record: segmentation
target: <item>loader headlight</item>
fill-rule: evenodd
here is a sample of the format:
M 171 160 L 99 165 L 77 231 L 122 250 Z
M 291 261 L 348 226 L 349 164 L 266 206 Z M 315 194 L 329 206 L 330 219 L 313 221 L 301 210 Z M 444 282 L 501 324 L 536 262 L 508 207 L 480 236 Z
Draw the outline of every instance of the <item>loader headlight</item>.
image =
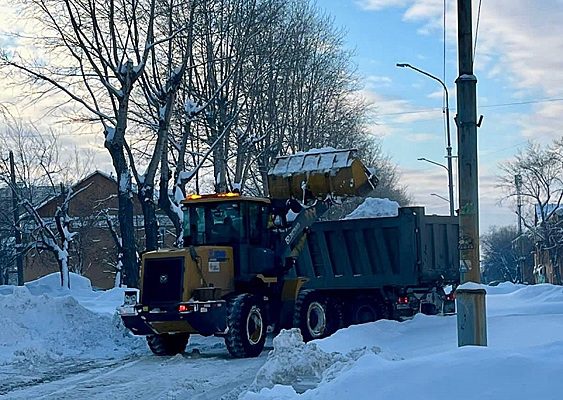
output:
M 124 306 L 131 306 L 137 304 L 137 291 L 126 291 L 124 295 Z

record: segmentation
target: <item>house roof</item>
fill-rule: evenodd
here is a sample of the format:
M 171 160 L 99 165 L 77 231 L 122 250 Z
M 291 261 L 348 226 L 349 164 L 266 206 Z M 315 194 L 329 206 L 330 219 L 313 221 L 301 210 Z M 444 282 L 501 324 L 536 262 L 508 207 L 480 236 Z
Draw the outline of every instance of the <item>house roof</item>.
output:
M 98 176 L 106 180 L 112 185 L 117 185 L 117 181 L 110 175 L 101 171 L 96 170 L 71 186 L 72 190 L 82 189 L 87 182 Z M 37 207 L 38 212 L 52 205 L 58 205 L 61 200 L 62 194 L 59 193 L 46 199 L 41 203 Z

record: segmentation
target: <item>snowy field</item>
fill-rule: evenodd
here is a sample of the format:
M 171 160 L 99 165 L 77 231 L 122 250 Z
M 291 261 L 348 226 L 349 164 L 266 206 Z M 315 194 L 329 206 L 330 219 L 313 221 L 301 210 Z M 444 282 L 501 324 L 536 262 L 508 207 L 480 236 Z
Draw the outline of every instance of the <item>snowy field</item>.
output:
M 232 360 L 220 339 L 193 337 L 185 353 L 174 357 L 156 357 L 151 354 L 142 338 L 132 337 L 121 325 L 114 312 L 123 297 L 122 288 L 101 292 L 92 291 L 89 281 L 76 275 L 71 276 L 72 291 L 60 288 L 59 276 L 55 274 L 21 287 L 0 286 L 0 398 L 5 399 L 271 399 L 452 399 L 563 399 L 563 287 L 547 285 L 525 286 L 502 284 L 497 287 L 487 287 L 488 347 L 457 348 L 456 317 L 419 316 L 402 323 L 384 320 L 341 330 L 329 338 L 304 344 L 297 331 L 284 331 L 267 344 L 267 349 L 258 359 Z

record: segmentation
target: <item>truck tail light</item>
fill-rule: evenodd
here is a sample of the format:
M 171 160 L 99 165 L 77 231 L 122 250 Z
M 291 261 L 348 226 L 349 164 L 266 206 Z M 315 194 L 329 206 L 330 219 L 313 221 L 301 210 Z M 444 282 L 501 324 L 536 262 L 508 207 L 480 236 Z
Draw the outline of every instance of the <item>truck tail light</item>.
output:
M 397 303 L 400 304 L 408 304 L 409 302 L 408 296 L 400 296 L 399 298 L 398 296 Z
M 452 292 L 448 294 L 445 296 L 445 300 L 450 301 L 456 300 L 455 299 L 455 292 L 452 291 Z
M 182 313 L 185 312 L 189 312 L 194 311 L 194 307 L 193 305 L 181 304 L 178 307 L 178 312 Z

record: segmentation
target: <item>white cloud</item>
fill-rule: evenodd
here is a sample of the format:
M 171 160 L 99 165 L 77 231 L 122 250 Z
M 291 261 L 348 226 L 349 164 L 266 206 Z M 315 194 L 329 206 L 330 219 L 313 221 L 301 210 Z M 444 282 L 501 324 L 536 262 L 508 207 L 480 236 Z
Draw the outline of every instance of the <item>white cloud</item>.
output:
M 522 130 L 522 136 L 528 139 L 533 139 L 545 143 L 563 137 L 562 123 L 563 109 L 563 102 L 548 102 L 535 105 L 529 114 L 523 115 L 518 119 Z
M 361 91 L 361 96 L 374 106 L 372 118 L 374 122 L 370 125 L 369 129 L 372 134 L 382 137 L 398 134 L 404 134 L 404 129 L 405 125 L 415 122 L 444 119 L 442 109 L 438 107 L 434 109 L 420 109 L 420 107 L 415 107 L 409 100 L 389 98 L 382 95 L 372 90 L 365 90 Z
M 407 134 L 405 137 L 407 141 L 420 143 L 425 142 L 429 142 L 436 141 L 442 138 L 435 134 L 425 133 L 414 133 L 412 134 Z
M 377 88 L 380 87 L 387 87 L 391 86 L 392 80 L 389 76 L 384 76 L 370 75 L 365 78 L 366 86 L 366 88 L 371 89 Z
M 473 2 L 473 37 L 477 36 L 477 46 L 475 62 L 476 70 L 481 71 L 491 78 L 503 79 L 508 82 L 516 89 L 525 89 L 529 91 L 540 89 L 550 97 L 563 94 L 563 58 L 554 55 L 563 54 L 563 24 L 563 2 L 559 0 L 544 0 L 532 3 L 528 0 L 496 0 L 482 3 L 479 30 L 476 36 L 477 2 Z M 379 10 L 392 7 L 404 7 L 403 19 L 408 22 L 422 23 L 424 33 L 441 32 L 443 25 L 443 0 L 364 0 L 357 3 L 366 10 Z M 457 6 L 455 0 L 447 0 L 447 28 L 449 45 L 455 45 L 457 38 Z
M 376 11 L 379 10 L 390 7 L 402 7 L 409 3 L 412 0 L 358 0 L 356 3 L 362 8 L 366 10 Z

